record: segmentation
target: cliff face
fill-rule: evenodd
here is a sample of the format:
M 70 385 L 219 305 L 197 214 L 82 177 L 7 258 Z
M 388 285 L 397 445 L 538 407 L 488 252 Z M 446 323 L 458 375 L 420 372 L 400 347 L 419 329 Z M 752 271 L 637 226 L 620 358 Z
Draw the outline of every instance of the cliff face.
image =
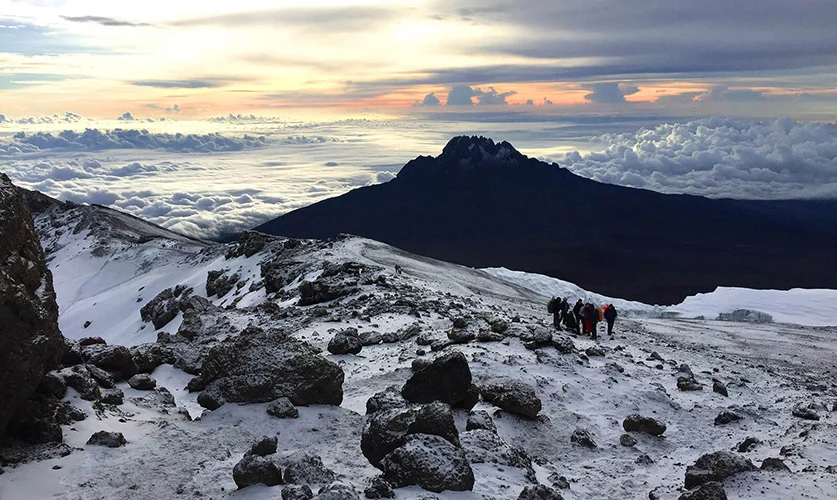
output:
M 41 406 L 33 399 L 46 371 L 56 368 L 64 350 L 64 341 L 58 327 L 58 311 L 51 273 L 46 264 L 43 251 L 21 193 L 4 174 L 0 174 L 0 403 L 0 442 L 9 435 L 17 434 L 21 427 L 31 428 L 33 422 L 37 428 L 38 415 L 32 409 Z M 60 427 L 57 436 L 37 437 L 36 440 L 60 440 Z

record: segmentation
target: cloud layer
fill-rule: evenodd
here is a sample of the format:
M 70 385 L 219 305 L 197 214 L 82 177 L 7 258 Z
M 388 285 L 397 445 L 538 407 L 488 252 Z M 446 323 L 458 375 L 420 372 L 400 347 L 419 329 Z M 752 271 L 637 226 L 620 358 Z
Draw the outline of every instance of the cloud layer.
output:
M 97 129 L 87 129 L 82 132 L 67 130 L 54 134 L 50 132 L 16 133 L 10 143 L 0 143 L 0 152 L 11 153 L 32 153 L 40 151 L 55 149 L 70 151 L 96 151 L 116 149 L 159 149 L 180 152 L 199 152 L 203 153 L 236 151 L 263 146 L 266 141 L 264 136 L 255 137 L 247 135 L 239 137 L 227 137 L 218 133 L 200 134 L 187 134 L 151 133 L 145 130 L 127 129 L 101 130 Z M 118 118 L 123 121 L 131 121 L 135 120 L 129 112 Z
M 672 193 L 686 193 L 716 197 L 747 198 L 778 198 L 837 197 L 837 125 L 781 119 L 767 122 L 709 118 L 682 123 L 666 124 L 629 133 L 601 135 L 593 140 L 593 145 L 603 149 L 599 152 L 584 154 L 574 152 L 555 159 L 562 165 L 579 174 L 599 181 Z

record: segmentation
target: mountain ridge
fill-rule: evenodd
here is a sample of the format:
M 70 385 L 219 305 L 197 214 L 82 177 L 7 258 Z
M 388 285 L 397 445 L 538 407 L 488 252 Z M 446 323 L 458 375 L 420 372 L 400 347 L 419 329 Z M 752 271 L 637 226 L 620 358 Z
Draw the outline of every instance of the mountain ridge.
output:
M 257 231 L 290 237 L 329 238 L 344 232 L 378 240 L 414 253 L 475 267 L 502 267 L 559 277 L 605 294 L 649 303 L 674 304 L 693 294 L 712 291 L 719 286 L 738 286 L 750 288 L 837 288 L 837 280 L 813 270 L 830 262 L 837 249 L 837 225 L 829 215 L 837 213 L 837 202 L 716 200 L 692 195 L 669 194 L 596 182 L 573 174 L 570 170 L 523 156 L 506 142 L 495 143 L 490 139 L 460 136 L 450 140 L 438 157 L 421 156 L 407 163 L 392 181 L 355 190 L 288 213 L 257 227 Z M 823 206 L 823 216 L 813 223 L 807 220 L 817 202 Z

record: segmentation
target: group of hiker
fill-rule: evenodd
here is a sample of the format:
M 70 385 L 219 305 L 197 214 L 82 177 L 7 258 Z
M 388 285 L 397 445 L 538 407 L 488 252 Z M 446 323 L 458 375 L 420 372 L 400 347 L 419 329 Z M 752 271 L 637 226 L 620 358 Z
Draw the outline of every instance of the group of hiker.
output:
M 597 308 L 592 302 L 585 303 L 579 298 L 571 309 L 567 297 L 559 298 L 553 297 L 547 304 L 548 313 L 553 314 L 553 323 L 556 329 L 561 329 L 562 325 L 568 330 L 574 332 L 578 335 L 585 334 L 596 340 L 598 323 L 604 320 L 607 324 L 607 334 L 613 336 L 613 325 L 618 314 L 614 304 L 609 304 Z

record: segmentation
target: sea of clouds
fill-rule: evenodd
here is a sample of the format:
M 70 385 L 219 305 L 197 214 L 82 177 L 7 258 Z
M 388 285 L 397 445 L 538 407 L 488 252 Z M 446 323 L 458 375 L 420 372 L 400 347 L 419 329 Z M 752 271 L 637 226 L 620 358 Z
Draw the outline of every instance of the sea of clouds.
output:
M 837 125 L 786 120 L 761 122 L 713 118 L 662 124 L 567 122 L 503 123 L 349 120 L 326 122 L 296 122 L 235 116 L 195 123 L 169 121 L 150 131 L 139 121 L 134 128 L 121 122 L 105 124 L 78 119 L 76 129 L 64 129 L 65 122 L 50 122 L 53 129 L 35 130 L 27 120 L 25 131 L 18 121 L 8 120 L 0 126 L 0 169 L 20 185 L 63 200 L 108 205 L 193 237 L 219 238 L 257 225 L 283 213 L 360 187 L 390 181 L 407 161 L 419 155 L 437 155 L 452 135 L 478 134 L 512 142 L 522 153 L 558 163 L 578 174 L 605 182 L 669 192 L 740 198 L 772 198 L 837 197 Z

